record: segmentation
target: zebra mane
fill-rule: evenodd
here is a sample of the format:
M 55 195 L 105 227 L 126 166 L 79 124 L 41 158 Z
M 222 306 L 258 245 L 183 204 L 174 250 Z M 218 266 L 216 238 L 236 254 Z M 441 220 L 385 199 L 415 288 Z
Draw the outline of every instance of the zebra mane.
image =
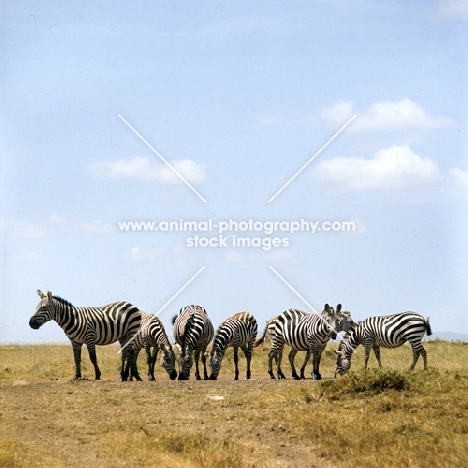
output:
M 58 296 L 52 296 L 53 298 L 62 304 L 69 307 L 74 307 L 70 302 Z

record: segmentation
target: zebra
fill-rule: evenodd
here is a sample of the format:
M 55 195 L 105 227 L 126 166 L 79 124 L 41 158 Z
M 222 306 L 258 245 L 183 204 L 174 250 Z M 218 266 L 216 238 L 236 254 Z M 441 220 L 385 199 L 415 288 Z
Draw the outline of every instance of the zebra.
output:
M 197 380 L 201 380 L 199 369 L 199 359 L 201 353 L 204 370 L 204 379 L 208 381 L 208 376 L 206 366 L 206 359 L 205 352 L 214 335 L 214 329 L 206 311 L 203 307 L 196 305 L 192 305 L 181 308 L 178 314 L 174 316 L 172 320 L 173 326 L 173 334 L 176 341 L 181 346 L 181 351 L 178 357 L 179 369 L 179 380 L 188 380 L 193 361 L 191 356 L 194 352 L 195 362 L 195 376 Z
M 352 319 L 350 311 L 345 311 L 341 310 L 342 306 L 341 304 L 338 304 L 336 310 L 342 314 L 341 318 L 336 322 L 335 330 L 332 332 L 331 337 L 332 339 L 336 339 L 338 333 L 343 331 L 347 333 L 351 328 L 357 325 Z M 311 355 L 310 350 L 307 350 L 305 358 L 302 366 L 300 370 L 300 378 L 305 380 L 305 369 L 309 360 Z M 328 313 L 322 316 L 327 320 L 326 316 L 330 317 Z
M 128 380 L 128 370 L 125 365 L 126 361 L 132 363 L 132 374 L 137 380 L 141 380 L 136 369 L 133 365 L 133 347 L 126 345 L 140 329 L 141 313 L 137 307 L 127 302 L 118 302 L 99 307 L 75 307 L 69 302 L 57 296 L 53 296 L 49 290 L 46 295 L 39 290 L 37 292 L 41 300 L 29 322 L 31 328 L 38 329 L 45 323 L 52 320 L 56 321 L 71 341 L 74 354 L 75 368 L 75 374 L 74 379 L 81 379 L 81 351 L 83 343 L 87 345 L 89 356 L 94 367 L 96 380 L 100 380 L 101 374 L 97 361 L 95 345 L 109 345 L 118 340 L 123 350 L 122 354 L 121 381 Z
M 351 356 L 355 349 L 360 345 L 365 346 L 365 356 L 364 369 L 366 369 L 370 355 L 371 349 L 373 350 L 378 362 L 380 369 L 382 366 L 380 356 L 380 347 L 389 348 L 396 348 L 408 341 L 412 347 L 413 361 L 409 369 L 413 371 L 420 355 L 422 355 L 424 363 L 424 369 L 427 369 L 427 357 L 426 352 L 421 342 L 426 333 L 429 337 L 432 333 L 429 322 L 429 318 L 425 319 L 422 315 L 409 311 L 401 313 L 385 316 L 376 316 L 368 318 L 349 330 L 347 334 L 340 343 L 337 353 L 338 355 L 335 375 L 342 375 L 350 369 L 351 365 Z
M 135 368 L 137 368 L 137 359 L 140 351 L 143 347 L 146 352 L 148 372 L 148 380 L 155 381 L 154 372 L 155 363 L 159 351 L 163 352 L 161 363 L 169 375 L 170 379 L 173 380 L 177 377 L 177 373 L 175 369 L 175 357 L 174 352 L 166 334 L 164 326 L 160 319 L 153 315 L 141 312 L 142 317 L 140 331 L 135 337 L 132 343 L 134 348 L 133 357 Z M 127 370 L 130 365 L 130 363 L 127 363 Z M 151 355 L 152 346 L 154 349 Z M 131 373 L 129 378 L 132 379 Z
M 336 337 L 335 329 L 343 326 L 341 322 L 346 323 L 349 329 L 348 317 L 339 310 L 336 311 L 326 303 L 321 314 L 311 314 L 295 309 L 288 309 L 278 316 L 274 323 L 274 331 L 271 324 L 267 326 L 272 344 L 268 357 L 268 372 L 271 378 L 276 379 L 272 369 L 272 359 L 276 359 L 278 379 L 286 378 L 281 369 L 281 363 L 284 344 L 288 344 L 292 348 L 289 357 L 293 379 L 300 379 L 295 370 L 294 359 L 298 351 L 307 351 L 312 353 L 313 361 L 312 379 L 321 380 L 319 369 L 322 352 L 333 333 Z M 265 335 L 255 342 L 256 347 L 263 342 Z M 309 361 L 307 355 L 305 364 Z
M 214 340 L 212 350 L 208 358 L 208 364 L 211 369 L 210 380 L 216 380 L 219 374 L 222 360 L 227 347 L 234 346 L 234 355 L 235 373 L 234 380 L 238 380 L 239 373 L 238 364 L 238 348 L 241 348 L 246 358 L 247 363 L 246 380 L 251 379 L 251 371 L 250 367 L 252 355 L 252 352 L 257 334 L 257 322 L 253 315 L 247 312 L 240 312 L 225 320 L 218 328 Z

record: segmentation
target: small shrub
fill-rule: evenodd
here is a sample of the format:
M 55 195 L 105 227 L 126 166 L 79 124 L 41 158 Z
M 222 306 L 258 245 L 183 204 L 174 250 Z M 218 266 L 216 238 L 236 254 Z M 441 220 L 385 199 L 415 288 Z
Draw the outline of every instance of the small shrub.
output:
M 384 370 L 365 370 L 347 373 L 345 376 L 333 380 L 323 381 L 321 383 L 322 394 L 333 399 L 346 395 L 365 394 L 378 394 L 388 390 L 394 390 L 398 391 L 407 390 L 411 387 L 407 376 L 397 371 L 386 369 Z

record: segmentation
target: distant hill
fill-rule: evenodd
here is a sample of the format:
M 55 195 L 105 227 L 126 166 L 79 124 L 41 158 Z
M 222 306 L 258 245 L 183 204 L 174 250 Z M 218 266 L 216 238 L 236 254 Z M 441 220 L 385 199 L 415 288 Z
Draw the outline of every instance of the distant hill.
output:
M 427 340 L 432 340 L 439 339 L 449 341 L 457 341 L 468 342 L 468 334 L 459 333 L 455 332 L 447 331 L 443 331 L 445 332 L 433 332 L 433 334 L 429 337 L 424 338 Z
M 433 332 L 431 336 L 424 338 L 424 341 L 430 340 L 434 340 L 438 339 L 448 341 L 455 341 L 468 342 L 468 334 L 459 333 L 455 332 L 447 331 L 441 332 Z M 344 335 L 343 331 L 338 335 L 336 340 L 331 340 L 331 342 L 337 341 L 340 342 Z

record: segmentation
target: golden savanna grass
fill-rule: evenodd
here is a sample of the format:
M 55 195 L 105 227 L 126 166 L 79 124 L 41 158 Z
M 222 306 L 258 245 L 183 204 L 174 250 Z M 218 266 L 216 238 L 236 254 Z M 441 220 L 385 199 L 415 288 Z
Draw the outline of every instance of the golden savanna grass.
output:
M 351 372 L 342 378 L 333 379 L 335 364 L 334 345 L 328 345 L 322 360 L 322 381 L 271 381 L 266 371 L 268 350 L 255 349 L 252 381 L 232 381 L 233 373 L 232 350 L 225 355 L 219 381 L 195 381 L 192 374 L 189 382 L 170 381 L 163 368 L 157 365 L 156 382 L 146 381 L 144 352 L 139 359 L 139 368 L 144 382 L 119 382 L 120 357 L 115 346 L 97 348 L 103 381 L 92 381 L 94 373 L 84 348 L 83 370 L 90 380 L 72 381 L 74 367 L 71 345 L 0 346 L 0 467 L 200 467 L 383 467 L 468 467 L 468 344 L 437 341 L 425 342 L 430 368 L 424 373 L 421 362 L 410 374 L 411 349 L 407 346 L 392 350 L 382 350 L 383 371 L 377 370 L 374 356 L 370 361 L 371 369 L 362 372 L 363 351 L 361 346 L 353 357 Z M 287 351 L 283 360 L 283 373 L 290 375 Z M 241 378 L 246 363 L 241 359 Z M 298 353 L 297 364 L 303 359 L 303 353 Z

